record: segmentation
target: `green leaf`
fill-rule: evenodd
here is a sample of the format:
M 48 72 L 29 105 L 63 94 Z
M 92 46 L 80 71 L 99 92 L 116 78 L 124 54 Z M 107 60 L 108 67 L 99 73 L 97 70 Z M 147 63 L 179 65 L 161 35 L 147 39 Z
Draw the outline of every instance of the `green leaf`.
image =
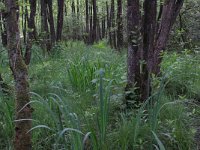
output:
M 151 132 L 153 133 L 155 140 L 156 140 L 158 145 L 159 145 L 159 149 L 161 150 L 165 150 L 165 148 L 163 144 L 157 136 L 155 132 L 153 131 Z

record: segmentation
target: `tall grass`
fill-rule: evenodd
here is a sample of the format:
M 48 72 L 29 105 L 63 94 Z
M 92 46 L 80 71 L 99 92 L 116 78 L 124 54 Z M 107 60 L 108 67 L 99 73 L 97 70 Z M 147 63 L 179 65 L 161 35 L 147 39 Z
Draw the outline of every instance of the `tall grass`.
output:
M 104 42 L 98 43 L 93 46 L 86 46 L 82 43 L 74 42 L 68 42 L 60 44 L 54 47 L 55 54 L 45 58 L 42 57 L 42 51 L 38 46 L 34 46 L 33 57 L 29 70 L 30 74 L 31 93 L 32 97 L 30 102 L 34 109 L 33 116 L 33 126 L 32 131 L 33 149 L 37 150 L 50 149 L 69 149 L 76 150 L 87 149 L 102 150 L 119 149 L 125 150 L 134 149 L 138 150 L 149 149 L 170 149 L 185 150 L 194 149 L 193 141 L 194 129 L 191 125 L 192 115 L 197 115 L 200 111 L 199 107 L 195 107 L 195 112 L 192 104 L 188 107 L 188 103 L 192 103 L 189 99 L 198 99 L 200 73 L 198 69 L 199 65 L 199 57 L 186 52 L 181 54 L 171 53 L 165 54 L 162 66 L 163 77 L 154 77 L 152 81 L 153 88 L 151 97 L 137 109 L 124 111 L 122 104 L 123 90 L 126 83 L 126 55 L 122 54 L 117 54 L 105 45 Z M 0 129 L 0 149 L 11 149 L 12 145 L 14 109 L 14 102 L 12 97 L 0 95 Z M 2 69 L 5 80 L 9 85 L 13 85 L 9 71 Z M 4 66 L 8 66 L 7 62 L 5 62 Z

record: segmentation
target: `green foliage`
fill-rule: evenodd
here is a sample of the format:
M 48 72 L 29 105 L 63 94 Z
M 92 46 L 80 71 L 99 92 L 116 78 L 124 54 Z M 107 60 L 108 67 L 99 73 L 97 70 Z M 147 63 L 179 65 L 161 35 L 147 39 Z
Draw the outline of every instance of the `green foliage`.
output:
M 162 64 L 163 68 L 163 72 L 166 72 L 167 80 L 166 91 L 167 91 L 175 96 L 187 97 L 199 99 L 200 97 L 199 93 L 200 91 L 199 84 L 200 86 L 200 73 L 199 66 L 200 62 L 199 55 L 195 55 L 190 51 L 185 51 L 179 54 L 175 53 L 167 54 L 164 55 L 164 60 Z
M 34 109 L 33 116 L 33 124 L 32 133 L 33 149 L 67 149 L 80 150 L 85 148 L 97 150 L 102 149 L 120 149 L 124 150 L 133 149 L 168 149 L 187 150 L 194 149 L 194 143 L 193 139 L 195 131 L 191 124 L 194 116 L 200 115 L 200 109 L 189 99 L 199 99 L 199 81 L 200 76 L 199 67 L 199 56 L 190 51 L 186 51 L 181 53 L 163 53 L 162 71 L 163 75 L 160 77 L 154 77 L 152 82 L 153 88 L 152 90 L 153 94 L 139 109 L 129 110 L 124 110 L 122 105 L 123 91 L 126 84 L 126 55 L 116 53 L 106 46 L 105 42 L 96 43 L 94 46 L 87 46 L 80 42 L 75 42 L 69 41 L 60 43 L 53 48 L 54 51 L 47 57 L 42 57 L 42 49 L 36 45 L 33 46 L 33 58 L 29 68 L 29 73 L 31 89 L 31 104 Z M 0 133 L 0 149 L 10 149 L 12 144 L 14 112 L 14 103 L 13 98 L 2 94 L 0 97 L 0 126 L 2 129 Z M 2 74 L 7 84 L 12 85 L 10 71 L 7 69 L 8 63 L 6 54 L 0 56 L 3 61 L 1 67 Z

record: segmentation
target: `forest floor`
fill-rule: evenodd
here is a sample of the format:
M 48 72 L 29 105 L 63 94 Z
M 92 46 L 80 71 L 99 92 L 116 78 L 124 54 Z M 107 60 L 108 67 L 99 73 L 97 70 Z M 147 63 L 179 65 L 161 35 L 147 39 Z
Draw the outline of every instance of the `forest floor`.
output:
M 126 52 L 118 53 L 106 46 L 105 42 L 101 42 L 92 46 L 87 46 L 80 42 L 65 42 L 55 46 L 52 50 L 52 55 L 44 58 L 41 47 L 34 45 L 33 49 L 33 55 L 31 63 L 29 67 L 29 77 L 31 93 L 31 103 L 34 109 L 33 116 L 33 149 L 37 150 L 50 149 L 73 149 L 78 150 L 90 147 L 93 149 L 111 150 L 112 149 L 120 150 L 133 149 L 144 150 L 148 149 L 185 150 L 194 150 L 198 148 L 196 144 L 200 141 L 200 76 L 200 56 L 191 51 L 175 52 L 163 53 L 162 73 L 163 77 L 152 77 L 153 96 L 145 103 L 141 105 L 140 109 L 124 111 L 123 99 L 124 95 L 124 88 L 126 85 Z M 14 107 L 13 95 L 0 94 L 0 129 L 0 149 L 10 149 L 12 144 Z M 13 80 L 8 65 L 8 61 L 6 51 L 1 57 L 1 71 L 4 81 L 11 87 L 13 87 Z M 14 88 L 10 88 L 11 94 Z

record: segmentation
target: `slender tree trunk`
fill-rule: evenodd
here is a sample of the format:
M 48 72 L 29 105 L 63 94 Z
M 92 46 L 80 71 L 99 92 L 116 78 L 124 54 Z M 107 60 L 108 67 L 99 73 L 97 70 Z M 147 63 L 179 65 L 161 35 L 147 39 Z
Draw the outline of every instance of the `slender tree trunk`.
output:
M 46 49 L 48 53 L 49 51 L 50 53 L 51 47 L 51 46 L 49 38 L 49 32 L 47 12 L 47 0 L 41 0 L 41 31 L 43 40 L 42 42 L 43 52 L 45 57 L 46 55 Z
M 53 9 L 52 10 L 53 5 L 52 0 L 48 0 L 47 2 L 48 8 L 48 20 L 50 29 L 51 39 L 51 45 L 54 45 L 56 40 L 56 36 L 54 22 Z
M 27 2 L 28 4 L 27 0 L 25 0 L 24 3 L 25 4 L 24 9 L 23 16 L 25 16 L 21 19 L 24 21 L 23 29 L 23 33 L 24 43 L 26 46 L 27 42 L 27 25 L 28 19 L 28 15 Z
M 30 15 L 28 19 L 28 39 L 26 47 L 26 51 L 24 57 L 24 58 L 26 65 L 29 65 L 30 64 L 31 56 L 31 52 L 32 44 L 33 40 L 36 40 L 37 38 L 36 28 L 35 24 L 36 8 L 36 2 L 38 1 L 34 0 L 29 0 L 30 6 Z
M 117 0 L 118 7 L 117 14 L 117 49 L 120 50 L 123 46 L 123 25 L 122 10 L 122 0 Z
M 87 45 L 89 42 L 89 5 L 88 0 L 85 0 L 86 14 L 86 37 L 85 35 L 86 39 L 85 37 L 86 41 Z
M 102 8 L 103 15 L 104 15 L 102 19 L 102 28 L 101 26 L 102 30 L 102 33 L 101 34 L 102 38 L 105 38 L 106 34 L 106 21 L 105 10 L 106 9 Z
M 58 5 L 58 9 L 57 24 L 57 41 L 60 41 L 62 38 L 63 22 L 63 18 L 64 8 L 64 0 L 59 0 L 57 1 Z
M 115 22 L 116 24 L 115 19 L 115 0 L 111 0 L 111 10 L 110 14 L 111 28 L 111 36 L 112 42 L 111 47 L 116 49 L 117 47 L 116 39 L 116 35 Z
M 79 6 L 80 8 L 79 0 L 77 0 L 77 31 L 76 29 L 77 35 L 77 40 L 80 40 L 80 36 L 81 38 L 80 34 L 80 30 L 81 28 L 79 23 L 80 21 L 80 13 Z
M 150 77 L 152 72 L 153 64 L 153 60 L 154 46 L 155 40 L 156 28 L 157 4 L 157 0 L 145 0 L 144 3 L 144 9 L 143 28 L 143 50 L 142 54 L 143 58 L 143 63 L 141 64 L 143 67 L 141 74 L 141 101 L 145 101 L 150 95 L 151 89 L 150 81 Z
M 93 23 L 92 34 L 92 38 L 91 41 L 92 39 L 91 43 L 93 44 L 97 39 L 97 9 L 96 0 L 92 0 L 93 8 Z
M 28 77 L 28 73 L 27 68 L 23 60 L 23 58 L 21 54 L 20 45 L 20 34 L 18 20 L 17 13 L 18 9 L 17 4 L 18 4 L 17 0 L 6 0 L 7 13 L 9 14 L 7 17 L 7 23 L 8 45 L 8 52 L 10 68 L 11 68 L 14 78 L 15 82 L 16 100 L 16 113 L 15 130 L 14 149 L 17 150 L 31 150 L 32 146 L 31 141 L 31 132 L 27 132 L 31 129 L 31 123 L 32 113 L 32 109 L 30 105 L 26 104 L 30 102 L 29 90 Z
M 72 0 L 72 16 L 73 24 L 72 31 L 73 29 L 72 35 L 73 33 L 72 38 L 74 41 L 76 38 L 76 18 L 75 20 L 76 13 L 75 8 L 75 4 L 74 0 Z
M 160 74 L 160 64 L 162 60 L 160 54 L 162 50 L 165 50 L 167 42 L 169 37 L 170 31 L 182 7 L 184 0 L 166 0 L 163 6 L 162 10 L 161 19 L 158 30 L 156 37 L 156 42 L 154 52 L 154 64 L 153 73 L 157 75 Z
M 107 1 L 106 0 L 106 4 L 107 18 L 107 32 L 108 42 L 110 46 L 112 45 L 112 41 L 111 30 L 111 26 L 110 13 L 109 14 L 110 10 L 109 12 L 109 6 Z

